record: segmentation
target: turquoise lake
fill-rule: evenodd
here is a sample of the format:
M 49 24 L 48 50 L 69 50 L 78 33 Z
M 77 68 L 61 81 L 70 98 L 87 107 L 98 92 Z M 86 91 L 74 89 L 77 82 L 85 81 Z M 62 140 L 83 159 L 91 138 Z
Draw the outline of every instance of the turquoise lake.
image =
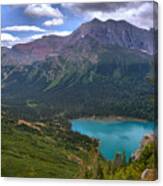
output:
M 72 125 L 72 130 L 88 136 L 91 137 L 98 139 L 100 141 L 99 146 L 99 150 L 103 157 L 110 160 L 114 159 L 116 152 L 120 152 L 120 153 L 125 151 L 127 160 L 128 160 L 135 151 L 135 150 L 139 148 L 141 141 L 146 133 L 147 134 L 154 132 L 154 123 L 152 122 L 148 122 L 126 121 L 104 121 L 90 120 L 80 119 L 76 119 L 71 121 Z

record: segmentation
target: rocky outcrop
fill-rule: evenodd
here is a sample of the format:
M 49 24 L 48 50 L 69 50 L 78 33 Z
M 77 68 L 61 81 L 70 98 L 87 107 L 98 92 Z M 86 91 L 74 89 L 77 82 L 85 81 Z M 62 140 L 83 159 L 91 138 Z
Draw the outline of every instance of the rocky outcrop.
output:
M 156 136 L 153 134 L 149 134 L 145 135 L 141 143 L 141 144 L 140 148 L 136 150 L 132 157 L 133 160 L 139 160 L 142 152 L 144 148 L 147 144 L 154 143 L 156 140 Z
M 148 169 L 148 168 L 144 170 L 141 176 L 141 180 L 146 181 L 155 181 L 157 177 L 157 170 L 153 169 Z
M 150 144 L 155 143 L 156 145 L 157 141 L 156 135 L 152 134 L 148 134 L 146 135 L 145 135 L 142 141 L 139 149 L 137 149 L 137 150 L 132 157 L 132 160 L 134 161 L 138 161 L 140 160 L 141 162 L 141 156 L 146 146 Z M 153 181 L 157 179 L 157 169 L 156 167 L 158 166 L 153 166 L 155 167 L 154 169 L 152 165 L 149 169 L 149 167 L 144 170 L 141 174 L 141 180 L 146 181 Z
M 42 128 L 45 128 L 46 127 L 44 123 L 36 122 L 37 123 L 32 123 L 22 119 L 18 120 L 18 122 L 16 126 L 19 127 L 24 127 L 30 129 L 31 129 L 38 132 L 42 134 Z
M 155 142 L 155 140 L 156 136 L 153 134 L 149 134 L 145 135 L 141 143 L 141 148 L 142 148 L 146 147 L 144 146 L 150 143 Z

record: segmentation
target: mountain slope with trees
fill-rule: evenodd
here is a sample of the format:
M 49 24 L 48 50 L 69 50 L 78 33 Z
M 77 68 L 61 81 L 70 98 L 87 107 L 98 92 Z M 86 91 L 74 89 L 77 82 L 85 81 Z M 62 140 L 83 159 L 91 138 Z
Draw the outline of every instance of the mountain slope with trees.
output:
M 154 94 L 154 85 L 150 84 L 148 79 L 155 73 L 154 56 L 157 50 L 151 40 L 155 37 L 156 31 L 152 30 L 143 30 L 132 25 L 124 21 L 116 21 L 110 20 L 103 22 L 96 19 L 82 25 L 70 35 L 65 37 L 51 36 L 46 36 L 41 39 L 25 44 L 19 44 L 10 49 L 2 48 L 2 107 L 6 110 L 12 110 L 13 113 L 28 118 L 32 115 L 34 117 L 44 117 L 49 118 L 58 113 L 70 118 L 82 116 L 101 115 L 99 116 L 118 115 L 154 120 L 154 104 L 149 97 Z

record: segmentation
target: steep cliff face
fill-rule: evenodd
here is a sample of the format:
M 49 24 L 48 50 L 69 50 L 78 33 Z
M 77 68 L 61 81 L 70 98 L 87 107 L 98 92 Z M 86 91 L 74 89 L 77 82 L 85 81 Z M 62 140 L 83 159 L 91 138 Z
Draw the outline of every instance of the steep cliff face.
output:
M 149 30 L 149 31 L 138 28 L 130 24 L 125 21 L 119 21 L 109 20 L 105 22 L 101 22 L 101 21 L 97 19 L 93 19 L 92 21 L 84 24 L 75 31 L 70 37 L 71 38 L 73 42 L 77 41 L 82 38 L 89 36 L 93 38 L 100 43 L 106 45 L 116 45 L 127 48 L 131 49 L 135 49 L 146 52 L 150 54 L 156 53 L 155 52 L 155 50 L 153 40 L 155 30 Z

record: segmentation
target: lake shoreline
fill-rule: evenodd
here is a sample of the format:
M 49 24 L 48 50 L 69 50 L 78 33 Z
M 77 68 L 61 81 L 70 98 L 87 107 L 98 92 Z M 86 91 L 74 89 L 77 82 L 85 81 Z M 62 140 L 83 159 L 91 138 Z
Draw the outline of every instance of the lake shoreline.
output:
M 113 116 L 95 116 L 81 117 L 70 119 L 73 120 L 77 120 L 75 119 L 80 120 L 89 120 L 102 122 L 106 122 L 119 121 L 126 121 L 141 122 L 149 122 L 148 120 L 139 118 L 135 118 L 122 116 L 117 116 L 111 115 Z

